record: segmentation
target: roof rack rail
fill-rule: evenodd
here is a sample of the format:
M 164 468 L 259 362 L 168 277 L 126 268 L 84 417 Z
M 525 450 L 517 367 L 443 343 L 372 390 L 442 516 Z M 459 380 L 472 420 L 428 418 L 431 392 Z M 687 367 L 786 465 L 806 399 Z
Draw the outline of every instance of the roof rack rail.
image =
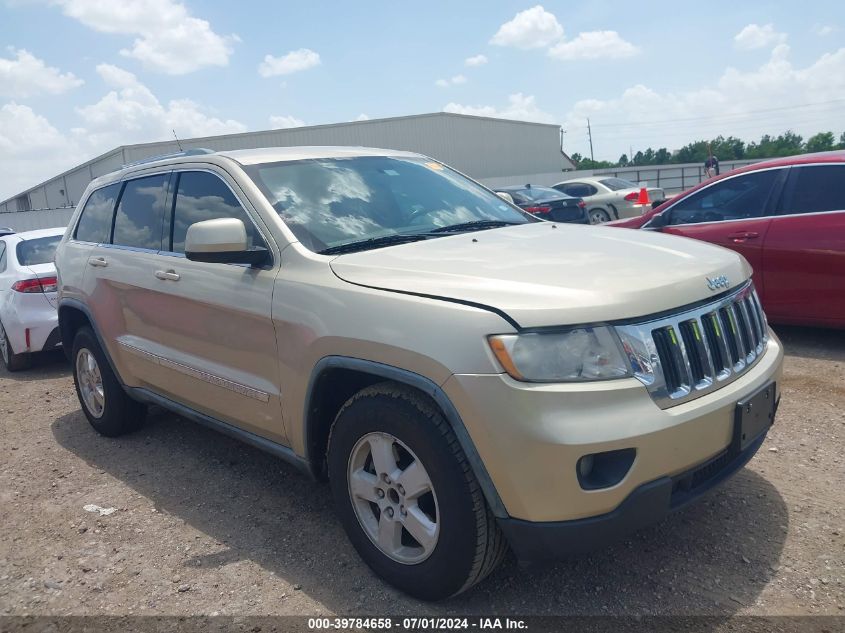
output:
M 205 155 L 215 153 L 215 150 L 204 148 L 193 148 L 185 150 L 166 154 L 152 156 L 121 165 L 121 169 L 153 162 L 166 159 L 184 156 L 201 155 Z
M 0 227 L 0 237 L 1 237 L 14 234 L 17 232 L 15 230 L 9 227 Z

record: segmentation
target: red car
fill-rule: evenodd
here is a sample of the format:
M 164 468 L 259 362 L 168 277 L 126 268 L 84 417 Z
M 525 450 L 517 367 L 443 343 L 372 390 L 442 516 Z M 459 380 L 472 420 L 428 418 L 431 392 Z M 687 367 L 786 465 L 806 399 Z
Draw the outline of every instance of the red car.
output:
M 706 241 L 732 249 L 743 255 L 754 268 L 754 280 L 769 320 L 776 323 L 845 328 L 845 150 L 769 160 L 717 176 L 683 193 L 639 217 L 613 222 L 607 226 L 647 229 Z

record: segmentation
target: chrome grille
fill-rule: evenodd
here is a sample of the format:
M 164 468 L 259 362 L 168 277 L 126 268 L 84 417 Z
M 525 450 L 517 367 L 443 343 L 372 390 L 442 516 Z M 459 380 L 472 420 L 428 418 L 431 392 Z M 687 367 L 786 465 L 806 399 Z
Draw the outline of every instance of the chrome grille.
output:
M 737 291 L 713 303 L 667 317 L 616 327 L 625 352 L 637 378 L 646 385 L 655 402 L 662 408 L 667 408 L 693 399 L 722 387 L 743 374 L 762 356 L 768 341 L 768 326 L 753 283 L 749 282 Z

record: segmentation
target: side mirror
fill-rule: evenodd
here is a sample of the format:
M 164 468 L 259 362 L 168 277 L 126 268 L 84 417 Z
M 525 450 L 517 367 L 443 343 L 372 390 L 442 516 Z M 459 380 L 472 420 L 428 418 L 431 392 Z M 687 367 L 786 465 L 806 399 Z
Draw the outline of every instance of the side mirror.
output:
M 505 192 L 496 192 L 496 195 L 500 197 L 502 199 L 511 204 L 515 204 L 513 199 L 512 197 L 509 193 Z
M 185 243 L 185 253 L 188 260 L 210 263 L 223 263 L 246 264 L 257 266 L 267 263 L 269 256 L 267 249 L 263 247 L 248 248 L 246 230 L 243 222 L 235 218 L 220 218 L 194 223 L 188 227 Z

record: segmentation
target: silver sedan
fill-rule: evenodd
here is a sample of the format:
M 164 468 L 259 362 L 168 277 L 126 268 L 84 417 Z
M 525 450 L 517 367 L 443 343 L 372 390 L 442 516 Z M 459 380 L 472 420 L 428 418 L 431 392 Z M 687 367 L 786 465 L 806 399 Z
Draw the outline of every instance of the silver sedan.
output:
M 665 194 L 662 188 L 648 187 L 649 205 L 638 205 L 640 186 L 634 182 L 611 176 L 592 176 L 556 183 L 552 188 L 572 196 L 582 198 L 587 206 L 591 224 L 598 224 L 614 220 L 638 216 L 665 200 Z

